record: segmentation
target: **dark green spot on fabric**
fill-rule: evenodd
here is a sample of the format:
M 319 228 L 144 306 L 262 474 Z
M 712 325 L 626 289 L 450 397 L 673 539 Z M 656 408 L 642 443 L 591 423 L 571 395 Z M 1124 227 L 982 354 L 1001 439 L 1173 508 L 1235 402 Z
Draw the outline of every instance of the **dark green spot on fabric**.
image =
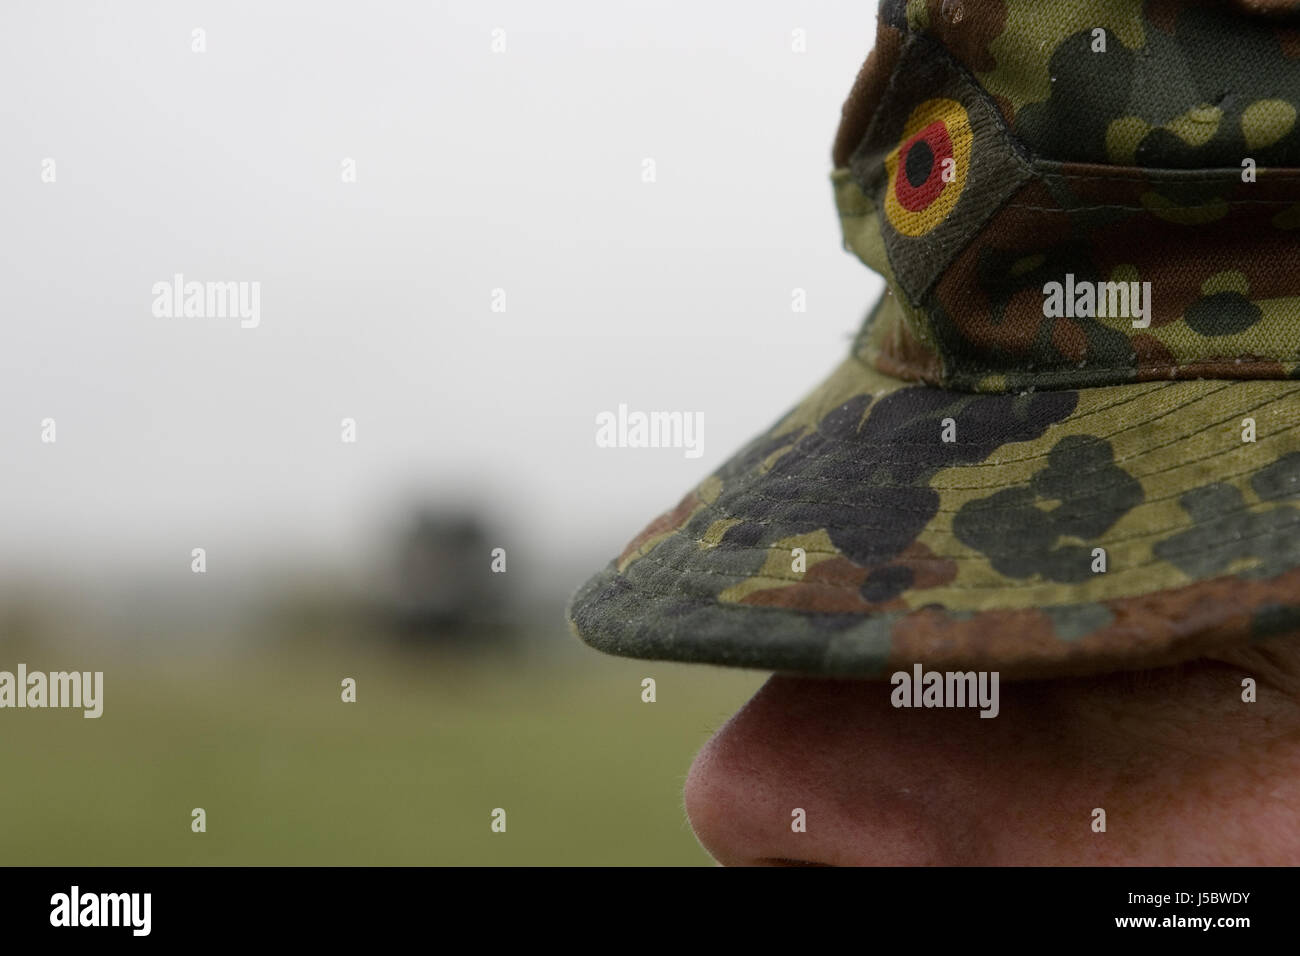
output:
M 898 564 L 877 569 L 871 573 L 861 587 L 860 592 L 864 600 L 873 603 L 882 603 L 898 596 L 908 589 L 913 584 L 913 573 L 910 568 Z
M 1204 578 L 1223 573 L 1235 562 L 1249 559 L 1254 561 L 1254 567 L 1240 573 L 1246 577 L 1273 577 L 1300 565 L 1300 510 L 1283 504 L 1252 512 L 1241 492 L 1234 486 L 1224 483 L 1213 483 L 1186 492 L 1179 499 L 1180 505 L 1194 521 L 1194 526 L 1155 543 L 1152 550 L 1155 556 L 1173 564 L 1193 578 Z M 1294 453 L 1281 457 L 1251 478 L 1251 486 L 1264 501 L 1290 498 L 1293 477 L 1300 466 L 1300 457 Z
M 1060 440 L 1049 453 L 1048 466 L 1036 474 L 1028 484 L 1001 490 L 988 498 L 969 501 L 954 517 L 953 531 L 962 542 L 986 555 L 995 569 L 1008 577 L 1023 579 L 1037 575 L 1059 582 L 1079 582 L 1092 575 L 1092 547 L 1058 542 L 1065 536 L 1096 540 L 1125 514 L 1144 500 L 1144 493 L 1140 482 L 1114 463 L 1113 450 L 1108 441 L 1089 435 L 1071 435 Z M 1057 501 L 1056 508 L 1039 507 L 1039 501 Z
M 1186 324 L 1199 334 L 1210 337 L 1237 334 L 1249 328 L 1263 317 L 1260 308 L 1236 291 L 1226 291 L 1202 298 L 1187 308 Z
M 1293 452 L 1283 456 L 1270 465 L 1262 469 L 1251 478 L 1251 485 L 1260 499 L 1272 501 L 1288 499 L 1300 499 L 1300 452 Z

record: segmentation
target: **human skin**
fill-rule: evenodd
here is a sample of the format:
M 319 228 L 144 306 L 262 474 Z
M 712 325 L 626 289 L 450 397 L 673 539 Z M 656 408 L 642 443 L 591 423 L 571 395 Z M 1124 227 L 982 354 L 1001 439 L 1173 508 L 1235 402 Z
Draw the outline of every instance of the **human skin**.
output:
M 896 709 L 890 705 L 891 683 L 774 676 L 703 746 L 685 784 L 685 807 L 698 840 L 723 865 L 1294 865 L 1300 863 L 1300 639 L 1299 635 L 1171 667 L 1082 678 L 1000 683 L 1000 716 L 984 720 L 972 709 Z M 1242 678 L 1255 678 L 1257 702 L 1242 702 Z M 792 832 L 793 809 L 806 810 L 806 832 Z M 1106 811 L 1106 832 L 1093 832 L 1094 807 Z

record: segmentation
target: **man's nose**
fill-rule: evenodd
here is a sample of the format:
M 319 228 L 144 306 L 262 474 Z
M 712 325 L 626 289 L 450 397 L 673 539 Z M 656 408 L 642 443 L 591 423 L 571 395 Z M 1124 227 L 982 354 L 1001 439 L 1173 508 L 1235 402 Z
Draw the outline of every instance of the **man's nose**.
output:
M 891 706 L 889 682 L 809 679 L 775 676 L 707 742 L 693 763 L 685 785 L 685 807 L 698 840 L 723 865 L 801 864 L 864 865 L 941 865 L 973 862 L 981 828 L 976 825 L 989 789 L 982 786 L 1001 733 L 971 711 L 898 711 Z

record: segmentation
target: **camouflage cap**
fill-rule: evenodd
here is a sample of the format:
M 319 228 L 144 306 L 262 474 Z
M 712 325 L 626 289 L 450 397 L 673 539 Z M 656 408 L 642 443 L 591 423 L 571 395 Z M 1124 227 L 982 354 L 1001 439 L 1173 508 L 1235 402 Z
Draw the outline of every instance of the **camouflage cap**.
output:
M 609 653 L 813 674 L 877 676 L 914 663 L 1032 677 L 1154 666 L 1300 631 L 1300 27 L 1282 2 L 1191 3 L 1174 0 L 888 0 L 881 4 L 877 42 L 848 99 L 834 149 L 833 185 L 847 246 L 888 281 L 846 360 L 802 402 L 644 530 L 572 599 L 569 621 L 581 639 Z

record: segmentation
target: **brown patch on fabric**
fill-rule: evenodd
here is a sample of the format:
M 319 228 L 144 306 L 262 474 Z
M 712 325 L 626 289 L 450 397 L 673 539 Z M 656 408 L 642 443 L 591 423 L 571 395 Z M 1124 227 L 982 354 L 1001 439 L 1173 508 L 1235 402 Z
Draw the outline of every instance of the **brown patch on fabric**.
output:
M 990 94 L 990 97 L 1001 115 L 1004 122 L 1009 127 L 1013 126 L 1015 118 L 1014 113 L 1014 107 L 1012 101 L 1003 95 L 997 94 Z
M 660 515 L 648 525 L 626 546 L 617 559 L 617 563 L 621 570 L 627 560 L 645 544 L 653 538 L 667 534 L 684 526 L 690 516 L 703 502 L 699 497 L 696 490 L 692 490 L 671 510 Z
M 1280 50 L 1285 57 L 1292 59 L 1300 58 L 1300 30 L 1279 28 L 1277 32 L 1279 41 Z
M 831 558 L 812 565 L 799 580 L 792 580 L 787 584 L 752 592 L 738 603 L 742 604 L 821 613 L 870 613 L 904 610 L 909 606 L 899 597 L 885 602 L 873 603 L 864 599 L 859 590 L 870 574 L 882 567 L 907 567 L 912 573 L 912 583 L 906 593 L 911 594 L 917 591 L 949 584 L 956 577 L 957 569 L 955 561 L 937 556 L 928 546 L 914 541 L 890 564 L 869 568 L 860 566 L 844 557 Z
M 1271 205 L 1241 205 L 1219 221 L 1191 228 L 1171 225 L 1141 213 L 1095 230 L 1091 239 L 1094 260 L 1101 275 L 1110 276 L 1117 267 L 1135 265 L 1142 280 L 1153 282 L 1151 326 L 1158 327 L 1181 321 L 1188 308 L 1203 297 L 1202 286 L 1205 280 L 1218 272 L 1241 271 L 1250 286 L 1246 298 L 1257 300 L 1294 294 L 1296 273 L 1300 273 L 1300 248 L 1286 232 L 1271 228 L 1269 220 L 1276 210 Z
M 911 592 L 947 585 L 956 578 L 957 565 L 954 560 L 938 556 L 924 543 L 913 541 L 900 555 L 894 563 L 905 566 L 912 570 L 914 577 Z
M 1152 336 L 1145 334 L 1140 334 L 1132 337 L 1131 342 L 1137 357 L 1138 381 L 1148 381 L 1171 378 L 1170 370 L 1176 367 L 1174 356 L 1164 344 Z
M 1087 340 L 1085 334 L 1076 323 L 1067 318 L 1059 318 L 1055 320 L 1052 332 L 1052 339 L 1054 347 L 1066 358 L 1073 361 L 1083 361 L 1087 354 Z
M 1037 337 L 1040 325 L 1045 321 L 1042 291 L 1034 288 L 1023 288 L 1014 293 L 1007 305 L 1001 326 L 990 326 L 987 331 L 997 330 L 991 342 L 1015 352 L 1023 353 L 1028 351 Z
M 902 32 L 878 18 L 876 44 L 865 61 L 842 108 L 841 120 L 835 139 L 832 152 L 833 165 L 838 168 L 847 165 L 849 158 L 865 135 L 901 54 L 903 39 Z
M 1071 646 L 1056 637 L 1051 620 L 1039 609 L 993 610 L 979 613 L 964 619 L 952 617 L 940 607 L 922 609 L 902 619 L 894 627 L 889 665 L 904 666 L 922 660 L 931 669 L 968 664 L 971 659 L 1018 661 L 1027 657 L 1032 665 L 1056 670 L 1050 666 L 1067 656 Z
M 1183 6 L 1183 0 L 1148 0 L 1143 11 L 1144 19 L 1152 25 L 1167 35 L 1173 36 L 1175 29 L 1175 23 L 1178 13 Z
M 991 43 L 1006 29 L 1007 11 L 1004 0 L 983 0 L 979 3 L 965 2 L 957 7 L 963 11 L 960 19 L 955 23 L 945 11 L 943 0 L 926 0 L 930 26 L 927 32 L 948 48 L 955 58 L 973 73 L 989 72 L 997 68 L 997 62 L 989 50 Z
M 869 569 L 861 567 L 841 556 L 821 561 L 808 568 L 801 579 L 787 584 L 753 592 L 743 598 L 739 603 L 748 605 L 785 608 L 791 610 L 830 613 L 865 613 L 874 609 L 861 598 L 858 589 L 868 576 Z
M 974 354 L 950 356 L 979 364 L 990 349 L 999 348 L 1015 354 L 1023 354 L 1031 348 L 1043 321 L 1043 296 L 1040 284 L 1027 282 L 1012 294 L 1000 316 L 980 277 L 981 254 L 1004 249 L 1042 250 L 1069 239 L 1072 227 L 1066 217 L 1044 218 L 1033 213 L 1030 208 L 1052 203 L 1051 195 L 1042 182 L 1031 182 L 1015 194 L 1011 202 L 994 216 L 979 235 L 978 240 L 968 245 L 941 277 L 935 295 Z
M 942 363 L 938 354 L 931 348 L 919 340 L 905 322 L 897 322 L 889 329 L 887 337 L 879 343 L 878 350 L 870 358 L 870 364 L 886 375 L 909 381 L 918 381 L 940 385 L 943 376 Z
M 886 669 L 908 666 L 919 660 L 931 669 L 972 669 L 972 661 L 982 661 L 1008 679 L 1089 674 L 1167 665 L 1201 656 L 1219 648 L 1250 643 L 1255 613 L 1272 605 L 1293 606 L 1300 591 L 1300 567 L 1272 579 L 1262 580 L 1225 576 L 1176 589 L 1100 603 L 1114 616 L 1110 624 L 1076 641 L 1057 637 L 1050 617 L 1037 609 L 980 612 L 961 619 L 952 617 L 938 607 L 925 608 L 900 620 L 894 627 L 892 651 Z
M 967 285 L 961 282 L 959 274 L 955 268 L 940 284 L 940 296 L 945 305 L 950 301 L 963 303 L 970 311 L 964 312 L 955 310 L 951 313 L 969 349 L 980 357 L 992 350 L 1002 350 L 1015 355 L 1022 355 L 1029 351 L 1037 337 L 1040 325 L 1044 322 L 1042 291 L 1027 287 L 1016 291 L 1007 303 L 999 322 L 983 289 L 977 285 Z M 954 279 L 951 291 L 947 288 L 950 278 Z

